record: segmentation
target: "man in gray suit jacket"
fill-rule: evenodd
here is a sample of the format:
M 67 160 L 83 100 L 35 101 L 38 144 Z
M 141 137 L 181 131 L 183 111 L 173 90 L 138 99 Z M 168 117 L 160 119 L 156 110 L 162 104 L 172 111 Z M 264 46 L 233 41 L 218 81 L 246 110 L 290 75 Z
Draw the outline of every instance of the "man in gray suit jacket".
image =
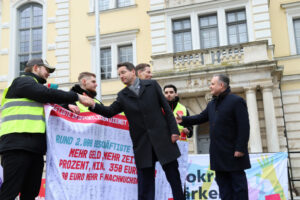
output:
M 170 183 L 173 194 L 174 200 L 185 200 L 182 188 L 178 166 L 177 158 L 181 155 L 176 142 L 179 138 L 179 133 L 175 119 L 158 83 L 153 80 L 141 80 L 137 78 L 133 64 L 127 62 L 118 64 L 118 73 L 123 83 L 127 86 L 119 92 L 116 100 L 108 107 L 96 103 L 90 110 L 106 117 L 111 117 L 121 112 L 124 112 L 129 122 L 130 135 L 133 143 L 133 147 L 138 174 L 138 200 L 154 200 L 155 192 L 155 162 L 159 161 L 164 169 L 168 182 Z

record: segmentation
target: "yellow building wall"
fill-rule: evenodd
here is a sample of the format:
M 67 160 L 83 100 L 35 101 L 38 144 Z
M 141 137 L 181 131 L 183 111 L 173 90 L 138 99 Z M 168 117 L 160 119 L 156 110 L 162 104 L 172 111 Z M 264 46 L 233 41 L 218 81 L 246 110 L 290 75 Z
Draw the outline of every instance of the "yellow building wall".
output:
M 8 0 L 4 0 L 2 1 L 1 14 L 1 23 L 10 23 L 10 1 Z M 10 35 L 10 29 L 6 28 L 1 30 L 1 43 L 0 50 L 3 49 L 9 49 Z M 0 55 L 0 75 L 6 75 L 8 74 L 9 64 L 9 56 L 7 55 Z M 6 83 L 1 82 L 0 85 L 1 90 L 2 88 L 1 86 L 4 84 L 6 88 L 7 83 L 5 82 Z
M 92 71 L 91 64 L 91 46 L 88 40 L 87 41 L 87 36 L 94 35 L 95 30 L 95 22 L 92 16 L 88 16 L 89 6 L 88 0 L 84 5 L 81 1 L 71 1 L 70 4 L 70 72 L 71 82 L 76 82 L 79 73 L 83 71 Z
M 137 63 L 145 62 L 149 64 L 151 53 L 150 20 L 149 16 L 147 12 L 150 8 L 150 1 L 136 0 L 135 5 L 127 8 L 114 9 L 100 13 L 100 26 L 101 34 L 106 34 L 122 32 L 122 31 L 139 30 L 136 34 L 136 53 Z M 83 71 L 92 71 L 91 60 L 92 58 L 91 45 L 87 38 L 89 36 L 95 36 L 95 17 L 94 13 L 89 13 L 89 1 L 69 1 L 69 29 L 70 45 L 69 49 L 70 69 L 69 67 L 70 84 L 77 82 L 78 74 Z M 57 33 L 56 24 L 54 23 L 48 23 L 48 18 L 56 18 L 57 5 L 55 1 L 47 1 L 47 16 L 43 16 L 47 18 L 46 28 L 47 32 L 45 45 L 47 50 L 45 53 L 47 59 L 50 65 L 57 66 L 57 58 L 55 49 L 51 50 L 48 50 L 48 45 L 56 44 Z M 102 80 L 102 94 L 116 94 L 123 86 L 119 79 L 114 79 L 110 80 Z M 11 5 L 11 0 L 3 0 L 1 8 L 2 10 L 2 14 L 1 19 L 2 23 L 11 23 L 10 15 Z M 10 49 L 10 39 L 11 29 L 1 29 L 1 49 Z M 0 76 L 2 75 L 6 76 L 9 72 L 9 55 L 0 55 Z M 0 82 L 0 90 L 7 86 L 7 82 Z M 48 82 L 54 83 L 55 79 L 51 75 Z
M 149 63 L 151 54 L 150 22 L 150 18 L 146 12 L 150 9 L 150 5 L 149 1 L 137 0 L 136 5 L 128 8 L 114 9 L 115 10 L 105 11 L 100 14 L 100 30 L 101 34 L 107 34 L 138 29 L 136 41 L 136 51 L 137 63 L 144 62 Z M 94 13 L 88 14 L 89 7 L 88 3 L 83 5 L 81 1 L 71 1 L 70 4 L 70 39 L 70 65 L 71 67 L 70 72 L 71 82 L 76 82 L 79 73 L 83 71 L 92 71 L 91 62 L 91 45 L 87 38 L 89 36 L 95 36 L 95 17 Z M 102 81 L 102 95 L 111 94 L 116 94 L 123 86 L 117 78 L 112 80 L 106 80 Z M 100 42 L 101 44 L 101 37 Z
M 289 39 L 287 20 L 285 9 L 281 7 L 281 4 L 291 3 L 295 2 L 299 2 L 299 0 L 278 0 L 276 1 L 270 1 L 270 16 L 272 36 L 272 41 L 274 45 L 274 57 L 279 59 L 278 64 L 284 66 L 283 75 L 291 75 L 300 74 L 300 65 L 299 67 L 300 60 L 297 56 L 293 58 L 288 56 L 291 56 L 290 47 L 290 37 Z M 284 89 L 289 89 L 293 88 L 300 89 L 300 85 L 296 86 L 299 88 L 294 87 L 299 83 L 292 82 L 287 84 L 292 84 L 290 88 L 286 83 Z M 282 57 L 285 57 L 284 60 L 281 60 Z
M 288 29 L 286 18 L 285 9 L 281 8 L 281 4 L 286 3 L 295 2 L 295 0 L 294 1 L 288 0 L 277 0 L 275 1 L 270 1 L 270 18 L 271 24 L 272 40 L 274 45 L 275 43 L 275 49 L 274 56 L 277 57 L 288 56 L 290 55 L 290 51 Z
M 287 75 L 300 74 L 300 55 L 299 58 L 290 59 L 288 60 L 284 60 L 278 61 L 278 65 L 283 66 L 284 66 L 284 75 Z M 300 90 L 300 87 L 299 88 Z
M 55 23 L 47 23 L 46 30 L 47 28 L 46 46 L 49 44 L 55 44 L 55 42 L 57 34 L 56 30 Z M 55 18 L 56 15 L 56 11 L 57 7 L 54 1 L 48 1 L 47 6 L 47 18 Z M 50 65 L 54 66 L 58 63 L 57 62 L 54 50 L 48 50 L 48 47 L 47 47 L 46 58 Z M 54 82 L 51 78 L 51 74 L 48 82 Z

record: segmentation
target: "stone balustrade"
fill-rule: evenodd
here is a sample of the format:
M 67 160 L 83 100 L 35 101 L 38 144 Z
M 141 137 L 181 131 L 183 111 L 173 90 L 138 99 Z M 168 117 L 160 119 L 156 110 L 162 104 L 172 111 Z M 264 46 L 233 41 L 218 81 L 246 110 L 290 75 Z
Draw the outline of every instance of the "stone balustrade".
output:
M 245 64 L 253 62 L 257 62 L 261 61 L 270 60 L 268 57 L 268 48 L 267 41 L 256 41 L 242 44 L 225 46 L 207 49 L 203 49 L 183 52 L 164 54 L 156 55 L 152 55 L 153 73 L 164 71 L 184 71 L 200 69 L 204 69 L 208 67 L 214 67 L 223 66 L 223 67 L 235 65 Z

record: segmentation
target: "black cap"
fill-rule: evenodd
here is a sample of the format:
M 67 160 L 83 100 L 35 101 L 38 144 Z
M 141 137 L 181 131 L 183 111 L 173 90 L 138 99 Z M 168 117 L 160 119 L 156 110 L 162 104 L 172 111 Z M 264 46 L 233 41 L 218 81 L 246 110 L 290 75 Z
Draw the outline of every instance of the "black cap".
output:
M 33 65 L 43 66 L 47 68 L 48 68 L 49 72 L 49 73 L 53 73 L 55 70 L 55 68 L 50 66 L 47 61 L 40 58 L 34 58 L 30 60 L 29 60 L 26 65 L 28 67 L 35 66 Z

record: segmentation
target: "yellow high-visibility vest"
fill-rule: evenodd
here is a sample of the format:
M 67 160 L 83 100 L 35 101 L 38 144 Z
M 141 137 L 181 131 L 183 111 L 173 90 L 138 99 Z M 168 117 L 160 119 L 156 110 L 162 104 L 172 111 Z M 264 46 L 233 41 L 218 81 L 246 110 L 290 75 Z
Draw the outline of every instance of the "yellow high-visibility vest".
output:
M 88 108 L 88 107 L 85 106 L 78 101 L 77 100 L 76 104 L 79 108 L 81 113 L 84 112 L 90 112 Z M 98 99 L 93 99 L 96 103 L 100 104 L 100 101 L 96 100 Z
M 177 111 L 180 115 L 185 116 L 187 115 L 187 111 L 186 107 L 181 104 L 178 102 L 176 107 L 173 111 L 173 113 L 176 119 L 177 113 L 176 115 Z M 187 141 L 187 137 L 186 136 L 182 134 L 182 129 L 183 131 L 184 127 L 178 124 L 177 124 L 180 134 L 181 132 L 180 140 L 182 140 Z
M 6 98 L 7 91 L 11 87 L 7 87 L 3 93 L 1 107 L 2 105 L 2 122 L 0 132 L 0 136 L 7 134 L 14 133 L 40 133 L 44 134 L 46 129 L 45 120 L 44 108 L 44 104 L 31 100 L 27 98 Z M 32 78 L 37 82 L 38 82 L 33 76 Z

